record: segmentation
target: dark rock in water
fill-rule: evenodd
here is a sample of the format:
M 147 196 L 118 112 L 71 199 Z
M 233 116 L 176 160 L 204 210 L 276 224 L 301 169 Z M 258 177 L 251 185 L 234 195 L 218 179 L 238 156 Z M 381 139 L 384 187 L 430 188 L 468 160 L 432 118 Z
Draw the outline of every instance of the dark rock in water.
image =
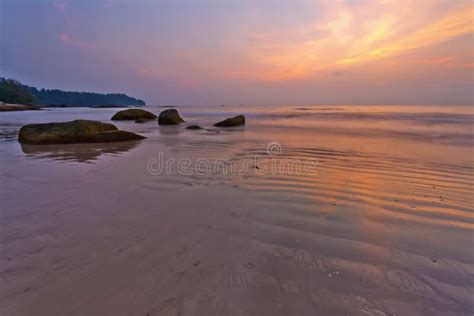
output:
M 112 118 L 112 120 L 131 120 L 146 119 L 151 120 L 156 119 L 156 115 L 152 113 L 142 109 L 129 109 L 121 111 L 120 111 L 115 114 Z
M 214 125 L 214 126 L 219 127 L 231 127 L 236 126 L 245 125 L 245 118 L 243 115 L 240 115 L 230 118 L 224 120 L 215 124 Z
M 177 110 L 175 109 L 170 109 L 161 112 L 158 118 L 158 121 L 159 125 L 176 125 L 184 121 L 180 116 Z
M 199 130 L 204 129 L 198 125 L 189 125 L 191 126 L 187 126 L 186 129 L 191 130 Z
M 148 119 L 144 118 L 140 118 L 136 120 L 135 119 L 135 123 L 146 123 L 151 121 L 155 121 L 155 119 Z
M 101 143 L 125 141 L 136 140 L 146 138 L 140 135 L 118 129 L 112 124 L 86 120 L 77 120 L 73 121 L 60 123 L 32 124 L 26 125 L 19 130 L 19 143 L 39 145 L 42 144 L 57 144 L 80 143 Z

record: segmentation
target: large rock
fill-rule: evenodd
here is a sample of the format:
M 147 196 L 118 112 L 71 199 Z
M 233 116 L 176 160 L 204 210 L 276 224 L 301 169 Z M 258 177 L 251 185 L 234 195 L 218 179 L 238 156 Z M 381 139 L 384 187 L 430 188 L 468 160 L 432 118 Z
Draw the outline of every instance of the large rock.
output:
M 236 126 L 245 125 L 245 118 L 243 115 L 239 115 L 234 117 L 226 119 L 215 124 L 214 125 L 214 126 L 219 127 L 231 127 Z
M 153 120 L 157 118 L 155 114 L 152 113 L 142 109 L 126 109 L 128 110 L 123 110 L 116 113 L 112 118 L 112 120 L 136 120 L 140 119 Z
M 167 109 L 169 110 L 162 111 L 159 116 L 158 119 L 158 123 L 161 125 L 176 125 L 180 123 L 185 122 L 184 121 L 180 116 L 177 110 L 175 109 Z
M 32 124 L 26 125 L 19 130 L 19 143 L 40 145 L 41 144 L 57 144 L 80 143 L 100 143 L 126 141 L 146 138 L 140 135 L 118 129 L 112 124 L 86 120 L 77 120 L 73 121 L 60 123 Z

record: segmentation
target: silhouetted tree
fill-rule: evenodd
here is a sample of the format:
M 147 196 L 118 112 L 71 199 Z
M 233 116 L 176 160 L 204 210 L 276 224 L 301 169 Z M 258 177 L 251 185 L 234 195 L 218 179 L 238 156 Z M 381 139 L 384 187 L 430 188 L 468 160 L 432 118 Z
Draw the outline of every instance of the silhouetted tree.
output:
M 35 100 L 34 96 L 29 89 L 28 89 L 19 82 L 15 80 L 11 79 L 0 78 L 0 101 L 5 103 L 20 104 L 29 105 L 33 104 L 34 100 Z
M 103 94 L 87 92 L 74 92 L 57 90 L 57 89 L 52 90 L 38 89 L 34 87 L 26 86 L 15 80 L 0 78 L 0 100 L 7 103 L 30 104 L 57 106 L 130 106 L 145 105 L 144 101 L 130 97 L 124 94 Z

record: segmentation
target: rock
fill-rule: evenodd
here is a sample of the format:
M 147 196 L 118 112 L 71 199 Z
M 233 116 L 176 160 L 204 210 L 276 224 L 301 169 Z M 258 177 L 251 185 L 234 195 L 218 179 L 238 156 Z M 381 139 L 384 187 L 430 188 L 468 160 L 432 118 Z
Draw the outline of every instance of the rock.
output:
M 175 109 L 170 109 L 161 112 L 158 118 L 158 121 L 159 125 L 176 125 L 184 121 L 179 115 L 178 111 Z
M 115 114 L 112 118 L 112 120 L 133 120 L 144 119 L 151 120 L 156 119 L 156 115 L 152 113 L 142 109 L 129 109 L 121 111 L 120 111 Z
M 136 140 L 146 138 L 140 135 L 118 129 L 112 124 L 86 120 L 77 120 L 73 121 L 60 123 L 32 124 L 23 126 L 20 130 L 18 139 L 20 143 L 37 145 L 44 144 L 57 144 L 80 143 L 100 143 Z
M 145 123 L 156 120 L 154 119 L 150 119 L 140 118 L 136 120 L 135 119 L 135 123 Z
M 214 126 L 219 127 L 231 127 L 236 126 L 245 125 L 245 118 L 243 115 L 240 115 L 230 118 L 224 120 L 215 124 L 214 125 Z
M 189 125 L 191 126 L 187 126 L 186 129 L 191 130 L 199 130 L 204 129 L 198 125 Z

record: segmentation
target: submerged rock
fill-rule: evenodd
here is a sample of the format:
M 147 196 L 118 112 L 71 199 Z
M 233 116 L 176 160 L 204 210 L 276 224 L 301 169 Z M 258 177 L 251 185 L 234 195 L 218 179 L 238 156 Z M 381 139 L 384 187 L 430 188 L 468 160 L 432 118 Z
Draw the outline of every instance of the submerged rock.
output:
M 215 124 L 214 125 L 214 126 L 219 127 L 231 127 L 236 126 L 245 125 L 245 118 L 243 115 L 239 115 L 234 117 L 226 119 Z
M 80 143 L 89 143 L 114 142 L 136 140 L 146 138 L 140 135 L 118 129 L 112 124 L 95 121 L 85 120 L 77 120 L 73 121 L 60 123 L 30 124 L 24 126 L 19 130 L 19 143 L 40 145 L 41 144 L 57 144 Z
M 189 125 L 191 126 L 187 126 L 186 129 L 191 130 L 199 130 L 203 129 L 201 126 L 197 125 Z
M 185 122 L 184 121 L 180 116 L 177 110 L 175 109 L 170 109 L 161 112 L 158 118 L 158 121 L 159 125 L 176 125 L 180 123 Z
M 115 114 L 114 115 L 111 119 L 114 120 L 136 120 L 141 119 L 152 120 L 157 118 L 155 114 L 152 113 L 142 109 L 128 109 L 126 110 L 120 111 Z

